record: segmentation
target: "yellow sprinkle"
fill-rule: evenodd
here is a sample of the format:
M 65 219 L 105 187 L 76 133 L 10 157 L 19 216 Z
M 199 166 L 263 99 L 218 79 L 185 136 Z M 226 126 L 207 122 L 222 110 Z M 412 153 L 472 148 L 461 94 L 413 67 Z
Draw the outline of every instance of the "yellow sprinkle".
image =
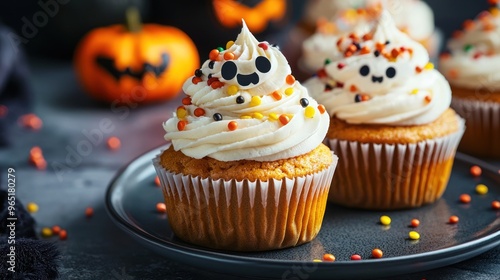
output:
M 481 195 L 487 194 L 488 192 L 488 187 L 486 185 L 482 184 L 478 184 L 475 189 L 476 193 L 477 193 Z
M 227 92 L 228 95 L 232 95 L 236 94 L 239 90 L 239 88 L 237 86 L 233 85 L 232 85 L 228 87 Z
M 251 98 L 250 105 L 251 106 L 257 106 L 261 104 L 261 98 L 258 96 L 254 96 Z
M 181 119 L 185 118 L 187 115 L 187 110 L 183 108 L 178 108 L 180 109 L 177 109 L 176 113 L 178 118 Z
M 419 91 L 419 89 L 413 89 L 411 92 L 411 94 L 417 94 Z
M 231 41 L 231 40 L 227 42 L 226 45 L 226 49 L 229 49 L 234 43 L 234 41 Z
M 251 119 L 252 117 L 248 115 L 243 115 L 239 117 L 242 119 Z
M 416 240 L 420 239 L 420 234 L 418 232 L 414 231 L 410 231 L 409 234 L 409 238 L 413 240 Z
M 37 212 L 39 208 L 37 204 L 32 202 L 31 202 L 27 204 L 26 208 L 29 213 L 33 213 Z
M 435 69 L 434 68 L 434 64 L 430 62 L 428 63 L 424 66 L 424 69 L 429 70 Z
M 277 121 L 279 119 L 279 115 L 275 113 L 270 113 L 269 116 L 269 120 L 273 121 Z
M 257 113 L 253 113 L 252 116 L 253 118 L 258 119 L 259 119 L 259 120 L 263 118 L 263 115 L 261 113 L 255 112 Z
M 307 106 L 304 113 L 307 118 L 313 118 L 315 114 L 315 110 L 314 107 L 310 106 Z
M 322 262 L 322 260 L 318 259 L 313 259 L 313 262 Z
M 388 216 L 381 216 L 380 219 L 380 223 L 383 225 L 390 225 L 391 221 L 391 218 Z
M 52 229 L 47 227 L 43 227 L 45 228 L 42 228 L 41 233 L 42 237 L 51 237 L 53 234 Z
M 290 87 L 289 89 L 288 87 L 285 91 L 285 93 L 288 97 L 289 96 L 294 93 L 294 89 Z
M 494 7 L 490 9 L 490 13 L 494 16 L 498 16 L 500 14 L 500 10 L 498 8 Z

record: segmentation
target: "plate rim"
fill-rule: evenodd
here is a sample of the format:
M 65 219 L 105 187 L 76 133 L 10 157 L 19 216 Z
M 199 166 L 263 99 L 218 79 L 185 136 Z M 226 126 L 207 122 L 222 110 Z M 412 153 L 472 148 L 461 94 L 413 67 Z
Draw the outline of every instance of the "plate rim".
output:
M 190 247 L 189 244 L 177 244 L 173 242 L 167 242 L 132 224 L 116 209 L 112 199 L 119 180 L 136 165 L 145 166 L 148 160 L 152 163 L 154 156 L 170 146 L 170 143 L 149 150 L 136 157 L 119 169 L 108 185 L 105 195 L 105 203 L 107 212 L 113 222 L 120 228 L 143 244 L 156 251 L 160 248 L 166 250 L 169 254 L 162 254 L 169 258 L 196 267 L 209 270 L 217 273 L 228 274 L 239 276 L 247 276 L 268 278 L 273 276 L 268 269 L 272 269 L 275 273 L 279 271 L 283 272 L 294 266 L 302 266 L 310 264 L 317 268 L 311 275 L 323 279 L 335 277 L 350 277 L 363 278 L 365 274 L 340 273 L 347 269 L 356 271 L 356 268 L 363 266 L 363 270 L 388 263 L 392 266 L 407 265 L 403 267 L 386 273 L 370 273 L 370 277 L 395 276 L 405 273 L 415 273 L 449 265 L 471 258 L 500 245 L 500 231 L 469 241 L 453 246 L 426 252 L 401 256 L 376 259 L 364 259 L 356 262 L 350 261 L 320 262 L 289 260 L 266 259 L 250 256 L 235 255 L 228 251 L 218 251 L 207 248 Z M 480 166 L 486 163 L 478 159 L 475 163 L 470 161 L 477 158 L 458 152 L 454 159 L 469 164 L 476 164 Z M 241 268 L 255 268 L 255 266 L 267 268 L 264 273 L 241 274 Z M 221 272 L 220 269 L 214 269 L 214 264 L 228 264 L 233 264 L 230 270 Z M 193 262 L 192 257 L 203 259 L 206 263 Z M 417 266 L 411 272 L 407 271 L 410 264 Z M 491 172 L 491 165 L 485 168 Z M 425 260 L 426 265 L 418 265 Z M 455 252 L 463 252 L 456 256 Z M 500 174 L 494 173 L 496 175 L 500 178 Z

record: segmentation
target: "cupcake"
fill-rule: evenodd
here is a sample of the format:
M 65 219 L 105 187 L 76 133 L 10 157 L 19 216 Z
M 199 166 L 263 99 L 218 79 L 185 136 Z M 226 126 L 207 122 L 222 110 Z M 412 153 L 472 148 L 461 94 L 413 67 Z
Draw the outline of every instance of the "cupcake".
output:
M 457 31 L 448 43 L 449 51 L 441 56 L 439 65 L 440 69 L 450 82 L 453 95 L 451 107 L 455 109 L 467 121 L 467 129 L 459 146 L 459 150 L 472 155 L 481 157 L 500 158 L 500 44 L 500 12 L 496 7 L 491 10 L 483 12 L 474 20 L 468 20 L 464 22 L 462 31 Z
M 159 154 L 153 161 L 163 189 L 169 223 L 176 236 L 189 243 L 216 249 L 242 251 L 257 251 L 284 248 L 298 245 L 312 240 L 320 230 L 332 178 L 338 158 L 322 142 L 328 129 L 330 118 L 322 106 L 309 96 L 307 90 L 292 76 L 289 64 L 276 45 L 257 41 L 244 24 L 236 40 L 228 42 L 225 49 L 218 48 L 211 51 L 208 59 L 183 86 L 186 96 L 171 118 L 164 123 L 165 139 L 171 142 L 171 146 Z
M 398 29 L 389 13 L 383 11 L 374 29 L 360 37 L 348 36 L 340 38 L 336 46 L 342 55 L 335 58 L 304 84 L 313 98 L 324 104 L 331 117 L 330 128 L 325 141 L 340 159 L 329 195 L 329 201 L 350 207 L 385 210 L 411 208 L 434 202 L 442 196 L 450 176 L 456 149 L 464 130 L 464 121 L 450 108 L 451 92 L 448 82 L 433 66 L 425 48 Z

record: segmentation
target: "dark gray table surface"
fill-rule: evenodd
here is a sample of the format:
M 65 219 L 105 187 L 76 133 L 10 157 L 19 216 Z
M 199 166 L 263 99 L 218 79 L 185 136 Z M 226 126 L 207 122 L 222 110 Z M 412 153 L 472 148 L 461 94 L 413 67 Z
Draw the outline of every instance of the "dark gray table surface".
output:
M 6 132 L 11 142 L 8 147 L 0 148 L 0 178 L 5 178 L 7 166 L 16 169 L 17 179 L 16 196 L 25 204 L 32 201 L 39 205 L 39 211 L 33 215 L 37 222 L 38 230 L 46 226 L 59 225 L 68 230 L 68 240 L 56 241 L 62 252 L 60 271 L 61 279 L 235 279 L 243 279 L 200 270 L 156 254 L 141 245 L 113 224 L 105 209 L 104 195 L 108 185 L 119 169 L 141 154 L 164 143 L 161 123 L 171 116 L 172 111 L 179 103 L 179 99 L 159 104 L 136 107 L 129 106 L 116 110 L 107 105 L 97 105 L 88 98 L 79 87 L 70 63 L 35 59 L 32 63 L 32 85 L 34 89 L 34 111 L 43 121 L 43 127 L 39 132 L 23 128 L 13 119 Z M 500 247 L 468 260 L 439 269 L 393 278 L 402 279 L 500 279 Z M 99 123 L 106 119 L 113 126 L 113 132 L 103 134 L 104 138 L 114 135 L 122 140 L 122 147 L 116 151 L 109 151 L 104 140 L 92 145 L 90 150 L 78 160 L 69 155 L 87 139 L 81 130 L 91 131 L 99 128 Z M 47 170 L 39 171 L 28 163 L 29 148 L 40 145 L 48 164 Z M 85 207 L 93 207 L 95 212 L 93 218 L 87 219 L 84 214 Z M 62 165 L 68 167 L 62 171 L 53 167 Z

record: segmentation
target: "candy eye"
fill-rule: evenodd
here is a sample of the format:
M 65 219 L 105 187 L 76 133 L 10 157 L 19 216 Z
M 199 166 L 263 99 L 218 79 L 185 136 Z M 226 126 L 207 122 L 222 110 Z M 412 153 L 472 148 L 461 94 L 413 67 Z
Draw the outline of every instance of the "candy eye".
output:
M 369 75 L 370 71 L 370 69 L 368 65 L 365 65 L 361 67 L 359 71 L 360 75 L 365 76 Z
M 396 69 L 394 67 L 390 67 L 388 68 L 387 68 L 386 72 L 386 76 L 389 78 L 394 78 L 396 75 Z
M 235 63 L 231 61 L 228 61 L 223 64 L 221 71 L 222 78 L 223 78 L 226 80 L 230 80 L 234 78 L 236 76 L 237 72 L 237 67 Z
M 261 72 L 261 73 L 265 73 L 269 72 L 271 68 L 271 64 L 269 60 L 265 57 L 264 56 L 260 56 L 256 58 L 255 63 L 257 70 Z

